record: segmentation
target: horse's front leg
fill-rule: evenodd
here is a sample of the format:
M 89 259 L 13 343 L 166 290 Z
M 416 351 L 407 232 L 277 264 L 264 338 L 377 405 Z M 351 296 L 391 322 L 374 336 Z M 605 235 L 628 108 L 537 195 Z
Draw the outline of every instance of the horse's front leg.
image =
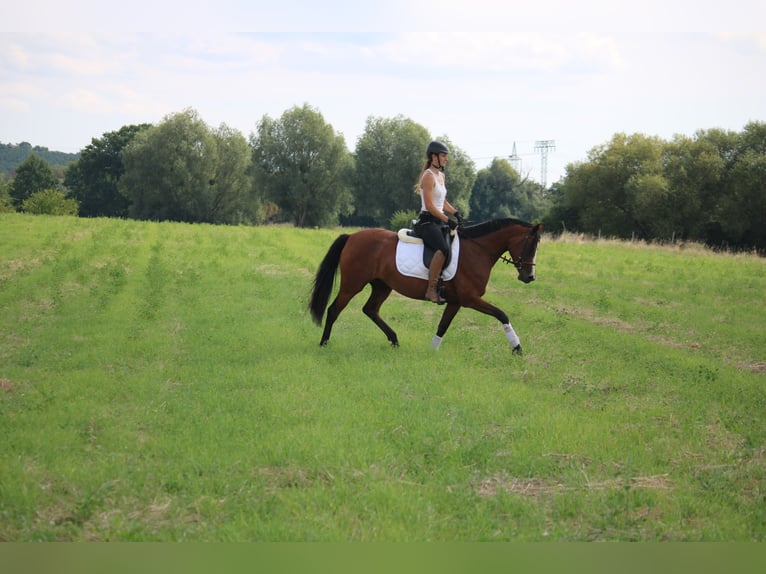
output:
M 433 349 L 438 350 L 440 346 L 442 339 L 460 308 L 460 305 L 453 303 L 448 303 L 445 308 L 438 326 L 436 334 L 432 340 L 431 345 Z
M 523 355 L 519 337 L 514 330 L 506 313 L 481 298 L 480 298 L 468 304 L 464 304 L 464 306 L 474 309 L 482 313 L 495 317 L 502 325 L 507 339 L 513 350 L 513 355 Z

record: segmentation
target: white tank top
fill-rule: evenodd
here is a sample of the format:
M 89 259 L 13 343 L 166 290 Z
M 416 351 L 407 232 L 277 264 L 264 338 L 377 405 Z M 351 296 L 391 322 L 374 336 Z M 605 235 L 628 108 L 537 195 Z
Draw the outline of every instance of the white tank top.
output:
M 425 200 L 422 187 L 422 180 L 429 171 L 434 178 L 433 203 L 438 210 L 443 212 L 443 208 L 447 193 L 446 185 L 442 182 L 440 182 L 438 177 L 429 169 L 422 174 L 420 182 L 421 211 L 427 211 L 425 204 Z

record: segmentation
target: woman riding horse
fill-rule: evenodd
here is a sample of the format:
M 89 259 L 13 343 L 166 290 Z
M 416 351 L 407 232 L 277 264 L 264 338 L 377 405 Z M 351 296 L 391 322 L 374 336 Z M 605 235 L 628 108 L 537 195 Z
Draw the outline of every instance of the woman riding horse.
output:
M 338 235 L 316 271 L 309 304 L 312 319 L 320 326 L 326 309 L 326 317 L 320 345 L 327 345 L 334 324 L 347 304 L 367 286 L 371 286 L 371 293 L 362 311 L 381 329 L 394 347 L 400 345 L 396 334 L 380 315 L 379 310 L 393 290 L 409 298 L 422 300 L 426 279 L 404 275 L 397 269 L 396 256 L 398 237 L 395 232 L 379 228 Z M 493 266 L 500 259 L 515 266 L 520 282 L 529 283 L 535 280 L 536 253 L 542 230 L 542 224 L 534 225 L 513 219 L 501 219 L 461 228 L 459 232 L 461 239 L 457 270 L 453 278 L 444 283 L 445 307 L 431 346 L 438 350 L 443 337 L 460 308 L 465 307 L 495 317 L 501 324 L 515 355 L 521 353 L 521 344 L 505 312 L 483 299 Z M 340 271 L 340 286 L 336 297 L 328 307 L 336 275 Z M 511 258 L 503 256 L 507 252 Z
M 425 299 L 438 304 L 446 303 L 437 290 L 439 278 L 450 249 L 446 236 L 450 229 L 454 229 L 462 219 L 457 209 L 447 201 L 444 171 L 448 159 L 449 149 L 443 142 L 433 141 L 428 144 L 426 151 L 426 161 L 423 167 L 416 190 L 421 195 L 421 210 L 415 228 L 415 234 L 423 240 L 425 244 L 435 251 L 429 270 L 428 284 Z M 450 219 L 444 212 L 453 214 L 458 223 Z

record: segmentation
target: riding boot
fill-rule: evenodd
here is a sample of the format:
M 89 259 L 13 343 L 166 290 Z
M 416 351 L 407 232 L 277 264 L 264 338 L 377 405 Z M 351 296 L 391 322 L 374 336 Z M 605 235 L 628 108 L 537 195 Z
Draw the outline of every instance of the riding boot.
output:
M 434 254 L 429 269 L 428 287 L 425 296 L 426 299 L 437 304 L 442 304 L 446 302 L 440 295 L 438 292 L 438 287 L 439 279 L 445 260 L 445 254 L 441 251 L 437 250 Z

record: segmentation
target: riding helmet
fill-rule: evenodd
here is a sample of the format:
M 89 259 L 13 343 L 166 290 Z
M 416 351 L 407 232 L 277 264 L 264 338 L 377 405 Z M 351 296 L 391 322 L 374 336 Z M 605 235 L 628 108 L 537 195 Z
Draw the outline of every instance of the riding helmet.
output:
M 442 153 L 449 154 L 449 148 L 443 143 L 439 141 L 431 141 L 428 145 L 426 151 L 426 158 L 429 160 L 432 154 L 437 154 Z

